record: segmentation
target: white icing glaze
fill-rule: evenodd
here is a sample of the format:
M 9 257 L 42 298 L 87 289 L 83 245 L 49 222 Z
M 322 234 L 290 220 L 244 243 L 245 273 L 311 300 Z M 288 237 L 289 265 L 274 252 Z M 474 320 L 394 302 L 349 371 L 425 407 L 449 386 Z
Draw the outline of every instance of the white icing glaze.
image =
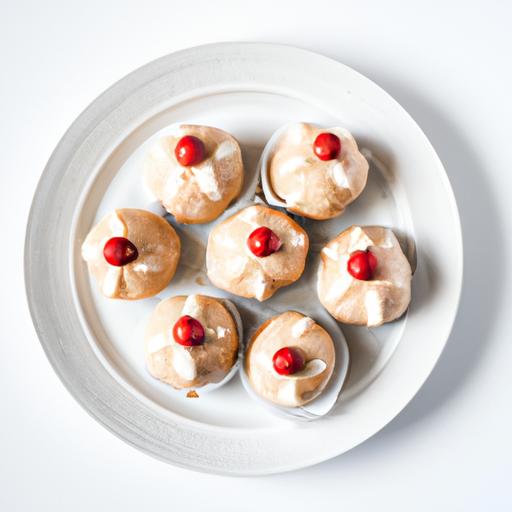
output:
M 102 286 L 102 292 L 105 296 L 110 297 L 114 296 L 117 290 L 119 285 L 119 281 L 122 273 L 122 267 L 109 266 L 105 274 Z
M 278 394 L 277 399 L 282 403 L 294 405 L 299 403 L 299 398 L 297 395 L 297 380 L 287 380 L 282 382 L 278 389 Z
M 230 330 L 221 326 L 218 326 L 216 329 L 216 334 L 218 339 L 224 338 L 229 331 Z
M 146 350 L 149 355 L 153 354 L 170 345 L 170 337 L 165 335 L 161 333 L 156 335 L 147 341 L 146 346 Z
M 168 200 L 174 197 L 178 192 L 181 186 L 184 182 L 184 179 L 182 177 L 186 169 L 178 167 L 170 172 L 167 180 L 164 187 L 164 197 Z
M 342 162 L 338 162 L 330 168 L 332 178 L 337 185 L 342 188 L 350 188 L 350 186 L 347 175 L 343 166 Z
M 252 208 L 250 207 L 243 210 L 243 211 L 238 214 L 238 219 L 239 219 L 256 228 L 261 226 L 260 225 L 256 220 L 258 210 L 256 209 L 258 208 Z
M 304 333 L 314 325 L 314 320 L 308 317 L 303 317 L 294 324 L 292 328 L 292 336 L 296 338 L 300 338 Z
M 284 403 L 287 403 L 291 405 L 297 405 L 301 402 L 297 392 L 298 384 L 298 380 L 314 377 L 322 373 L 326 369 L 327 365 L 322 359 L 314 359 L 307 362 L 303 370 L 294 374 L 288 375 L 280 375 L 275 372 L 279 379 L 282 381 L 279 387 L 278 394 L 278 399 Z
M 215 174 L 215 170 L 212 162 L 208 160 L 197 167 L 191 167 L 192 172 L 201 192 L 205 194 L 211 201 L 218 201 L 222 198 L 219 182 Z
M 197 370 L 195 362 L 188 349 L 185 347 L 175 343 L 173 347 L 173 368 L 176 372 L 181 377 L 186 380 L 194 380 L 197 374 Z
M 141 272 L 145 273 L 149 270 L 148 265 L 147 265 L 143 263 L 139 263 L 133 266 L 133 270 L 137 272 Z
M 218 146 L 215 152 L 214 156 L 216 160 L 219 160 L 230 157 L 237 152 L 237 146 L 233 141 L 229 140 L 225 140 Z
M 391 231 L 390 230 L 386 230 L 385 237 L 384 241 L 379 244 L 379 248 L 380 247 L 387 249 L 394 247 L 395 243 L 395 237 Z
M 318 359 L 313 359 L 307 362 L 303 370 L 294 374 L 288 375 L 281 375 L 280 377 L 293 380 L 297 380 L 314 377 L 322 373 L 326 369 L 327 365 L 324 360 Z
M 189 295 L 186 300 L 183 307 L 181 312 L 181 316 L 188 315 L 193 318 L 197 318 L 199 316 L 201 309 L 197 299 L 197 295 Z
M 99 252 L 100 246 L 89 244 L 91 243 L 84 243 L 81 250 L 83 259 L 88 262 L 94 260 L 97 256 Z
M 323 253 L 329 258 L 335 261 L 338 260 L 338 245 L 334 243 L 331 247 L 327 247 L 327 246 L 322 249 L 322 253 Z
M 358 226 L 351 232 L 349 248 L 348 252 L 349 254 L 358 250 L 365 250 L 374 245 L 374 241 Z M 389 240 L 389 234 L 387 234 L 388 238 Z M 385 246 L 379 245 L 381 247 Z
M 267 288 L 267 284 L 265 276 L 262 270 L 260 268 L 260 270 L 257 274 L 256 273 L 254 286 L 255 290 L 255 296 L 258 300 L 262 301 Z
M 376 289 L 371 289 L 366 292 L 364 302 L 367 314 L 367 326 L 373 326 L 380 325 L 383 320 L 383 304 L 380 295 Z
M 300 157 L 294 157 L 289 159 L 284 163 L 280 166 L 279 171 L 283 174 L 285 174 L 293 172 L 302 166 L 308 165 L 305 158 L 298 156 Z
M 332 285 L 328 291 L 326 298 L 328 300 L 335 300 L 341 293 L 341 295 L 345 293 L 351 284 L 353 280 L 352 276 L 347 273 L 343 273 L 343 275 L 334 281 Z M 343 305 L 340 305 L 340 311 L 343 307 Z

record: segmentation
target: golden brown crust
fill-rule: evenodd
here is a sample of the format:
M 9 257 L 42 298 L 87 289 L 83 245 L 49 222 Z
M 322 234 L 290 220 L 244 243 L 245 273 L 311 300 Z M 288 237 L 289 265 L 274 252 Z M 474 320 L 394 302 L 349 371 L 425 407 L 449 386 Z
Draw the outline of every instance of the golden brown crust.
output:
M 97 281 L 101 292 L 107 297 L 128 300 L 137 300 L 155 295 L 167 286 L 174 276 L 179 261 L 181 246 L 179 238 L 175 230 L 165 219 L 148 211 L 137 209 L 118 209 L 103 218 L 88 234 L 82 246 L 82 256 L 88 264 L 89 270 Z M 107 263 L 103 255 L 103 247 L 110 238 L 118 236 L 128 238 L 138 249 L 138 258 L 122 267 L 115 267 Z
M 210 383 L 220 382 L 229 372 L 237 360 L 238 354 L 239 340 L 236 322 L 227 307 L 219 299 L 202 295 L 193 296 L 175 296 L 160 302 L 149 321 L 145 336 L 145 350 L 147 367 L 152 376 L 178 389 L 189 388 L 198 388 Z M 184 314 L 191 314 L 191 316 L 202 324 L 206 332 L 206 342 L 201 346 L 185 347 L 176 343 L 172 336 L 172 328 L 177 320 Z M 188 299 L 189 311 L 183 311 Z M 185 368 L 180 367 L 185 356 Z
M 295 282 L 303 273 L 309 245 L 307 233 L 294 221 L 283 213 L 261 205 L 254 205 L 243 209 L 219 224 L 210 232 L 207 249 L 207 261 L 208 277 L 215 286 L 240 296 L 250 298 L 256 298 L 261 301 L 271 297 L 277 289 Z M 255 257 L 247 247 L 247 239 L 254 230 L 262 226 L 270 228 L 282 240 L 282 246 L 275 254 L 262 258 Z
M 250 383 L 254 390 L 262 397 L 278 405 L 295 407 L 303 405 L 317 397 L 323 390 L 331 378 L 335 362 L 335 353 L 333 340 L 327 332 L 319 324 L 299 313 L 292 310 L 270 318 L 258 328 L 249 341 L 245 356 L 244 367 Z M 286 346 L 299 348 L 304 355 L 307 364 L 312 361 L 320 361 L 324 363 L 324 369 L 318 373 L 299 378 L 291 376 L 281 376 L 272 368 L 272 358 L 276 351 Z
M 400 317 L 407 310 L 411 297 L 411 280 L 412 276 L 410 264 L 401 249 L 397 239 L 391 230 L 377 226 L 351 226 L 328 243 L 321 252 L 321 263 L 319 269 L 317 287 L 319 300 L 334 318 L 343 323 L 358 325 L 377 326 Z M 371 280 L 364 281 L 353 278 L 347 271 L 347 263 L 352 251 L 370 249 L 377 259 L 377 267 Z
M 236 199 L 242 190 L 244 175 L 243 161 L 239 144 L 234 137 L 220 129 L 206 126 L 190 125 L 180 125 L 178 133 L 160 139 L 150 151 L 145 164 L 145 176 L 146 184 L 156 198 L 160 200 L 168 212 L 175 216 L 178 222 L 188 224 L 206 223 L 215 219 Z M 197 166 L 183 167 L 177 162 L 174 152 L 177 142 L 185 135 L 192 135 L 201 139 L 205 146 L 207 158 Z
M 358 149 L 357 144 L 351 134 L 343 128 L 319 128 L 306 123 L 298 123 L 287 128 L 275 143 L 269 162 L 269 172 L 270 184 L 275 194 L 285 202 L 288 210 L 299 215 L 318 220 L 330 219 L 342 214 L 346 206 L 358 197 L 365 187 L 368 173 L 368 163 Z M 323 132 L 332 132 L 340 138 L 343 147 L 338 158 L 327 161 L 320 160 L 313 152 L 313 144 L 316 137 Z

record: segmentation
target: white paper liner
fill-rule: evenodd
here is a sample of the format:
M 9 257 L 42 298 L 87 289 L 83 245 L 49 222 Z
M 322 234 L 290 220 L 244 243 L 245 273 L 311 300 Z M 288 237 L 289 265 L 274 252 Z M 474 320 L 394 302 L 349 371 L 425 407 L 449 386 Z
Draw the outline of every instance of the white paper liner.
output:
M 274 147 L 278 140 L 285 131 L 295 123 L 289 123 L 282 126 L 274 132 L 264 147 L 258 166 L 259 171 L 261 178 L 261 185 L 266 202 L 270 205 L 282 208 L 286 208 L 286 202 L 276 195 L 270 184 L 269 167 L 269 163 Z
M 286 407 L 278 405 L 262 397 L 255 392 L 250 383 L 244 366 L 242 364 L 241 373 L 241 380 L 244 387 L 250 396 L 273 413 L 293 419 L 308 420 L 313 420 L 321 418 L 330 412 L 337 402 L 348 374 L 350 357 L 347 343 L 341 330 L 335 321 L 327 314 L 321 314 L 321 320 L 317 314 L 313 319 L 323 327 L 331 336 L 333 340 L 335 349 L 335 366 L 331 377 L 326 387 L 320 395 L 309 403 L 299 407 Z
M 193 386 L 177 390 L 165 382 L 160 382 L 167 387 L 170 392 L 185 394 L 194 389 L 198 394 L 212 392 L 225 384 L 235 376 L 238 371 L 242 360 L 244 351 L 244 332 L 242 319 L 235 305 L 229 300 L 217 297 L 215 295 L 202 293 L 205 295 L 218 299 L 228 310 L 235 322 L 239 341 L 239 345 L 237 358 L 231 369 L 221 381 L 214 383 L 210 383 L 200 387 Z M 136 329 L 138 338 L 143 339 L 143 334 L 146 328 L 151 315 L 148 312 L 150 307 L 152 313 L 161 301 L 155 297 L 145 299 L 143 308 L 146 313 L 144 316 L 144 322 Z M 146 371 L 149 371 L 146 365 Z M 183 295 L 179 293 L 175 295 Z M 152 378 L 154 377 L 150 374 Z

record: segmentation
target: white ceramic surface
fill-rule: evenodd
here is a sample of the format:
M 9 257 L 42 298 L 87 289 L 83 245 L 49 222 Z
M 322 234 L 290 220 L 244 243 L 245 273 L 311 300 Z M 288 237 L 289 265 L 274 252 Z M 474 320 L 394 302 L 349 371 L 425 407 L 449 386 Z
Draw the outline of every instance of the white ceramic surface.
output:
M 221 44 L 191 49 L 159 59 L 124 78 L 100 97 L 76 120 L 55 151 L 37 189 L 27 232 L 26 267 L 27 290 L 33 319 L 47 354 L 58 374 L 79 402 L 104 425 L 130 443 L 168 462 L 198 470 L 234 474 L 257 474 L 283 471 L 312 464 L 346 451 L 378 431 L 404 407 L 428 376 L 443 348 L 455 316 L 462 280 L 462 245 L 456 205 L 443 167 L 425 136 L 404 110 L 376 85 L 342 64 L 305 51 L 282 46 L 255 44 Z M 345 329 L 354 363 L 346 391 L 332 415 L 319 421 L 298 425 L 268 416 L 255 404 L 248 405 L 237 380 L 199 401 L 178 400 L 144 380 L 121 332 L 109 332 L 109 310 L 126 306 L 118 303 L 100 308 L 79 257 L 79 243 L 96 216 L 119 200 L 118 206 L 140 206 L 127 188 L 140 186 L 136 170 L 143 144 L 159 130 L 178 120 L 202 122 L 230 130 L 242 143 L 247 166 L 255 165 L 261 148 L 274 129 L 288 121 L 300 120 L 347 126 L 361 145 L 371 150 L 385 166 L 384 175 L 375 170 L 368 190 L 332 228 L 340 230 L 353 222 L 386 224 L 417 241 L 418 266 L 413 285 L 413 302 L 407 318 L 371 333 L 355 328 Z M 327 236 L 327 223 L 317 233 Z M 447 254 L 442 248 L 449 244 L 454 248 Z M 281 292 L 279 300 L 286 301 L 287 291 Z

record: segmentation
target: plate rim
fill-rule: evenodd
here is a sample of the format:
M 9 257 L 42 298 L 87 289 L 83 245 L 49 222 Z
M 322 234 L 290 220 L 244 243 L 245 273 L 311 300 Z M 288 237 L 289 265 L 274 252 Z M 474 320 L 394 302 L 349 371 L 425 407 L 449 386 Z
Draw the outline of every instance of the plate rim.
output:
M 442 171 L 440 174 L 456 226 L 456 241 L 459 271 L 455 278 L 457 290 L 453 310 L 446 335 L 430 369 L 403 406 L 377 429 L 362 437 L 353 447 L 361 443 L 378 432 L 403 410 L 423 385 L 433 370 L 448 340 L 456 318 L 461 296 L 463 275 L 463 249 L 461 221 L 452 187 L 444 166 L 432 145 L 419 126 L 405 109 L 382 88 L 363 75 L 342 63 L 311 51 L 287 45 L 268 43 L 231 42 L 202 45 L 178 51 L 152 61 L 126 75 L 111 86 L 90 103 L 75 120 L 61 138 L 53 152 L 38 182 L 32 202 L 28 219 L 25 240 L 24 263 L 25 288 L 31 317 L 37 334 L 44 351 L 54 370 L 70 394 L 88 413 L 111 432 L 132 446 L 161 460 L 186 469 L 218 474 L 235 475 L 256 475 L 278 473 L 297 469 L 319 463 L 342 453 L 347 450 L 333 451 L 331 455 L 316 458 L 310 456 L 309 461 L 288 466 L 284 464 L 276 467 L 253 471 L 249 469 L 224 471 L 209 467 L 193 467 L 188 464 L 183 464 L 178 460 L 171 461 L 148 447 L 137 443 L 130 437 L 115 429 L 112 422 L 107 421 L 72 384 L 51 349 L 51 345 L 46 338 L 46 330 L 35 303 L 35 296 L 31 279 L 32 251 L 32 240 L 37 211 L 37 202 L 57 158 L 60 149 L 84 122 L 89 121 L 88 117 L 104 98 L 138 78 L 146 72 L 171 58 L 185 57 L 199 52 L 215 50 L 229 52 L 239 52 L 248 47 L 264 52 L 279 49 L 309 58 L 327 60 L 332 65 L 343 67 L 355 76 L 366 81 L 383 94 L 416 126 Z

